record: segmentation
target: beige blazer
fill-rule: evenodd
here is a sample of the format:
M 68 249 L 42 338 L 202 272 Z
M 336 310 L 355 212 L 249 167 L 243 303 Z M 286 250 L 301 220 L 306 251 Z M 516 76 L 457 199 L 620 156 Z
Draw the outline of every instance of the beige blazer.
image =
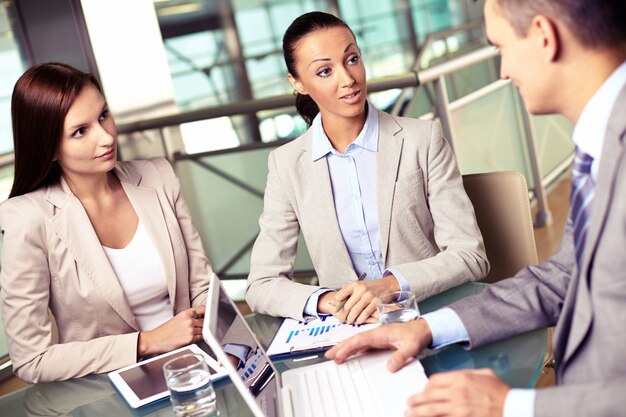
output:
M 136 362 L 139 327 L 127 302 L 122 289 L 82 205 L 62 179 L 60 184 L 42 188 L 22 196 L 9 199 L 0 205 L 0 229 L 3 233 L 2 268 L 0 275 L 2 310 L 9 351 L 15 373 L 26 382 L 51 381 L 110 371 Z M 114 169 L 129 199 L 156 246 L 165 269 L 169 296 L 175 314 L 191 306 L 204 304 L 212 270 L 171 166 L 162 157 L 145 161 L 119 162 Z M 58 326 L 59 342 L 53 344 L 49 308 Z
M 452 150 L 443 137 L 439 123 L 407 118 L 397 118 L 379 111 L 379 141 L 376 159 L 378 216 L 384 268 L 397 268 L 420 300 L 470 280 L 478 280 L 488 273 L 488 264 L 480 231 L 476 222 L 473 208 L 465 192 Z M 269 170 L 264 199 L 264 209 L 260 221 L 260 232 L 252 251 L 246 299 L 253 310 L 260 313 L 302 319 L 304 306 L 311 294 L 321 287 L 336 288 L 357 277 L 338 225 L 326 157 L 311 161 L 312 134 L 310 130 L 299 138 L 275 150 L 270 154 L 268 164 Z M 303 285 L 292 280 L 298 237 L 301 230 L 319 280 L 319 286 Z

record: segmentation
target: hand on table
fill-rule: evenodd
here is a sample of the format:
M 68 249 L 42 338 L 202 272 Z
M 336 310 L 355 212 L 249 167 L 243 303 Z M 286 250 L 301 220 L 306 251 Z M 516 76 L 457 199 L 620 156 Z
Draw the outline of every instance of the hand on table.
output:
M 202 333 L 202 329 L 205 311 L 205 306 L 196 306 L 182 311 L 172 318 L 158 327 L 150 331 L 143 331 L 139 333 L 138 344 L 138 357 L 167 352 L 185 345 L 203 340 Z
M 387 366 L 390 371 L 394 372 L 402 368 L 410 359 L 415 357 L 432 342 L 432 337 L 430 329 L 425 320 L 415 320 L 407 323 L 400 323 L 386 324 L 375 329 L 358 334 L 338 344 L 326 352 L 325 356 L 339 364 L 344 362 L 351 356 L 370 349 L 388 349 L 395 350 L 388 362 Z
M 360 324 L 368 322 L 377 322 L 376 305 L 378 304 L 380 296 L 401 290 L 398 281 L 392 274 L 383 278 L 367 281 L 356 281 L 348 283 L 341 289 L 335 292 L 324 293 L 318 301 L 318 312 L 326 314 L 332 314 L 342 321 Z M 337 312 L 335 312 L 336 308 L 342 300 L 346 300 L 342 308 Z
M 480 369 L 478 370 L 464 370 L 438 373 L 431 376 L 423 392 L 411 396 L 407 401 L 409 408 L 405 415 L 409 417 L 418 416 L 432 416 L 442 417 L 446 416 L 483 417 L 502 417 L 504 402 L 510 389 L 491 369 Z

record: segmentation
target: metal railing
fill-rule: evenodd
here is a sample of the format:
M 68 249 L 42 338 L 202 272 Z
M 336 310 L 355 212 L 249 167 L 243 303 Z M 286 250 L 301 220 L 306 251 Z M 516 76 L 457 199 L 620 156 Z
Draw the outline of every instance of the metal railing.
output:
M 422 65 L 422 61 L 426 52 L 435 41 L 446 39 L 455 34 L 478 29 L 484 27 L 484 22 L 482 19 L 469 22 L 458 26 L 429 34 L 422 45 L 417 52 L 416 57 L 411 68 L 412 71 L 423 71 Z M 405 106 L 405 102 L 408 96 L 414 88 L 408 87 L 403 89 L 390 112 L 391 114 L 396 115 L 401 114 L 402 108 L 411 107 L 414 101 L 409 102 L 408 106 Z M 414 99 L 418 96 L 415 93 Z M 446 48 L 446 53 L 444 56 L 448 55 Z M 431 98 L 433 102 L 435 101 Z
M 427 36 L 423 43 L 420 47 L 416 58 L 412 67 L 415 70 L 421 70 L 421 63 L 425 53 L 433 43 L 439 40 L 443 40 L 460 33 L 468 32 L 479 29 L 484 27 L 484 19 L 478 19 L 447 29 L 431 33 Z M 447 49 L 443 57 L 449 56 Z
M 10 166 L 14 164 L 14 152 L 11 152 L 0 155 L 0 169 L 3 168 Z
M 285 108 L 294 106 L 294 95 L 286 94 L 266 98 L 245 100 L 213 107 L 177 114 L 170 115 L 146 120 L 141 120 L 118 125 L 118 134 L 127 134 L 155 129 L 161 129 L 186 123 L 222 117 L 234 116 L 252 112 Z M 368 94 L 393 89 L 419 85 L 417 72 L 410 72 L 382 78 L 368 82 Z
M 420 71 L 411 71 L 374 80 L 368 83 L 368 92 L 372 93 L 395 89 L 403 89 L 407 87 L 418 87 L 432 82 L 435 91 L 434 116 L 439 118 L 441 123 L 444 134 L 454 149 L 454 142 L 455 136 L 451 122 L 450 112 L 452 104 L 448 100 L 445 77 L 473 65 L 496 57 L 498 53 L 496 48 L 488 46 L 427 69 Z M 158 130 L 168 158 L 174 162 L 175 158 L 173 153 L 168 152 L 165 143 L 164 129 L 185 123 L 241 114 L 292 107 L 294 103 L 294 97 L 288 94 L 253 100 L 246 100 L 214 107 L 178 114 L 121 124 L 117 128 L 119 134 L 141 133 L 147 130 Z M 534 224 L 539 227 L 549 224 L 550 216 L 542 174 L 537 151 L 536 141 L 528 114 L 523 111 L 526 143 L 529 153 L 531 173 L 534 183 L 534 194 L 537 199 L 538 211 Z M 0 167 L 7 166 L 13 163 L 13 153 L 0 155 Z M 234 148 L 229 151 L 235 152 L 242 148 Z M 186 158 L 193 158 L 194 154 L 188 154 Z
M 450 103 L 448 99 L 445 77 L 478 63 L 495 58 L 498 53 L 494 47 L 485 47 L 428 69 L 417 72 L 410 72 L 369 82 L 368 92 L 384 91 L 392 88 L 417 87 L 432 83 L 437 97 L 432 116 L 440 119 L 444 133 L 454 149 L 455 134 L 452 125 L 450 112 L 486 96 L 495 91 L 510 86 L 510 81 L 497 81 L 491 84 Z M 224 116 L 237 115 L 243 112 L 271 110 L 293 106 L 294 98 L 290 95 L 283 95 L 260 100 L 249 100 L 224 106 L 200 110 L 182 115 L 174 115 L 140 122 L 119 127 L 121 132 L 132 132 L 143 129 L 162 129 L 182 123 Z M 259 199 L 262 199 L 262 191 L 245 183 L 230 173 L 207 160 L 216 156 L 274 147 L 282 145 L 283 140 L 270 143 L 245 145 L 241 147 L 193 154 L 175 153 L 172 157 L 173 162 L 188 161 L 208 171 L 234 186 Z M 551 220 L 545 196 L 545 182 L 542 178 L 536 143 L 530 121 L 522 104 L 522 125 L 533 184 L 532 196 L 536 198 L 538 209 L 535 226 L 545 225 Z M 234 252 L 220 268 L 221 275 L 231 278 L 246 277 L 227 273 L 230 267 L 245 257 L 257 236 L 251 236 L 244 245 Z

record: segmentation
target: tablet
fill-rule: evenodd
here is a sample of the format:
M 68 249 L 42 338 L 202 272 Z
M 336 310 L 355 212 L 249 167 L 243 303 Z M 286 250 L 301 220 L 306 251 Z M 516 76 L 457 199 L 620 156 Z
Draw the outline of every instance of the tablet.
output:
M 175 350 L 123 368 L 112 372 L 108 374 L 111 381 L 132 409 L 133 408 L 138 408 L 168 397 L 169 393 L 166 383 L 163 371 L 163 365 L 168 361 L 178 356 L 191 353 L 203 355 L 207 362 L 211 376 L 211 380 L 214 381 L 227 375 L 226 371 L 210 356 L 199 347 L 193 344 Z

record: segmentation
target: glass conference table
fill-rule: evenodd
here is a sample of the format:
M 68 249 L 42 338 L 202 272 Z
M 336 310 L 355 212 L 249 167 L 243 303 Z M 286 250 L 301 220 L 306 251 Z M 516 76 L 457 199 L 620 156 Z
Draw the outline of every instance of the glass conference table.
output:
M 5 417 L 40 416 L 172 416 L 173 412 L 168 399 L 137 410 L 130 409 L 123 399 L 111 385 L 106 375 L 91 375 L 81 378 L 59 382 L 38 384 L 0 397 L 0 414 Z M 426 352 L 422 362 L 428 374 L 444 371 L 466 368 L 491 368 L 508 384 L 515 387 L 533 387 L 540 373 L 547 347 L 547 331 L 542 329 L 469 351 L 457 345 L 449 346 L 439 350 Z M 215 384 L 217 395 L 217 416 L 251 416 L 251 413 L 229 380 L 225 378 Z M 446 305 L 460 298 L 480 292 L 487 284 L 467 283 L 419 303 L 421 312 L 425 313 Z M 255 314 L 247 316 L 247 321 L 260 338 L 264 346 L 268 345 L 281 323 L 281 319 Z M 309 365 L 324 360 L 321 354 L 316 359 L 307 354 L 307 361 L 302 357 L 274 362 L 279 372 L 291 368 Z

